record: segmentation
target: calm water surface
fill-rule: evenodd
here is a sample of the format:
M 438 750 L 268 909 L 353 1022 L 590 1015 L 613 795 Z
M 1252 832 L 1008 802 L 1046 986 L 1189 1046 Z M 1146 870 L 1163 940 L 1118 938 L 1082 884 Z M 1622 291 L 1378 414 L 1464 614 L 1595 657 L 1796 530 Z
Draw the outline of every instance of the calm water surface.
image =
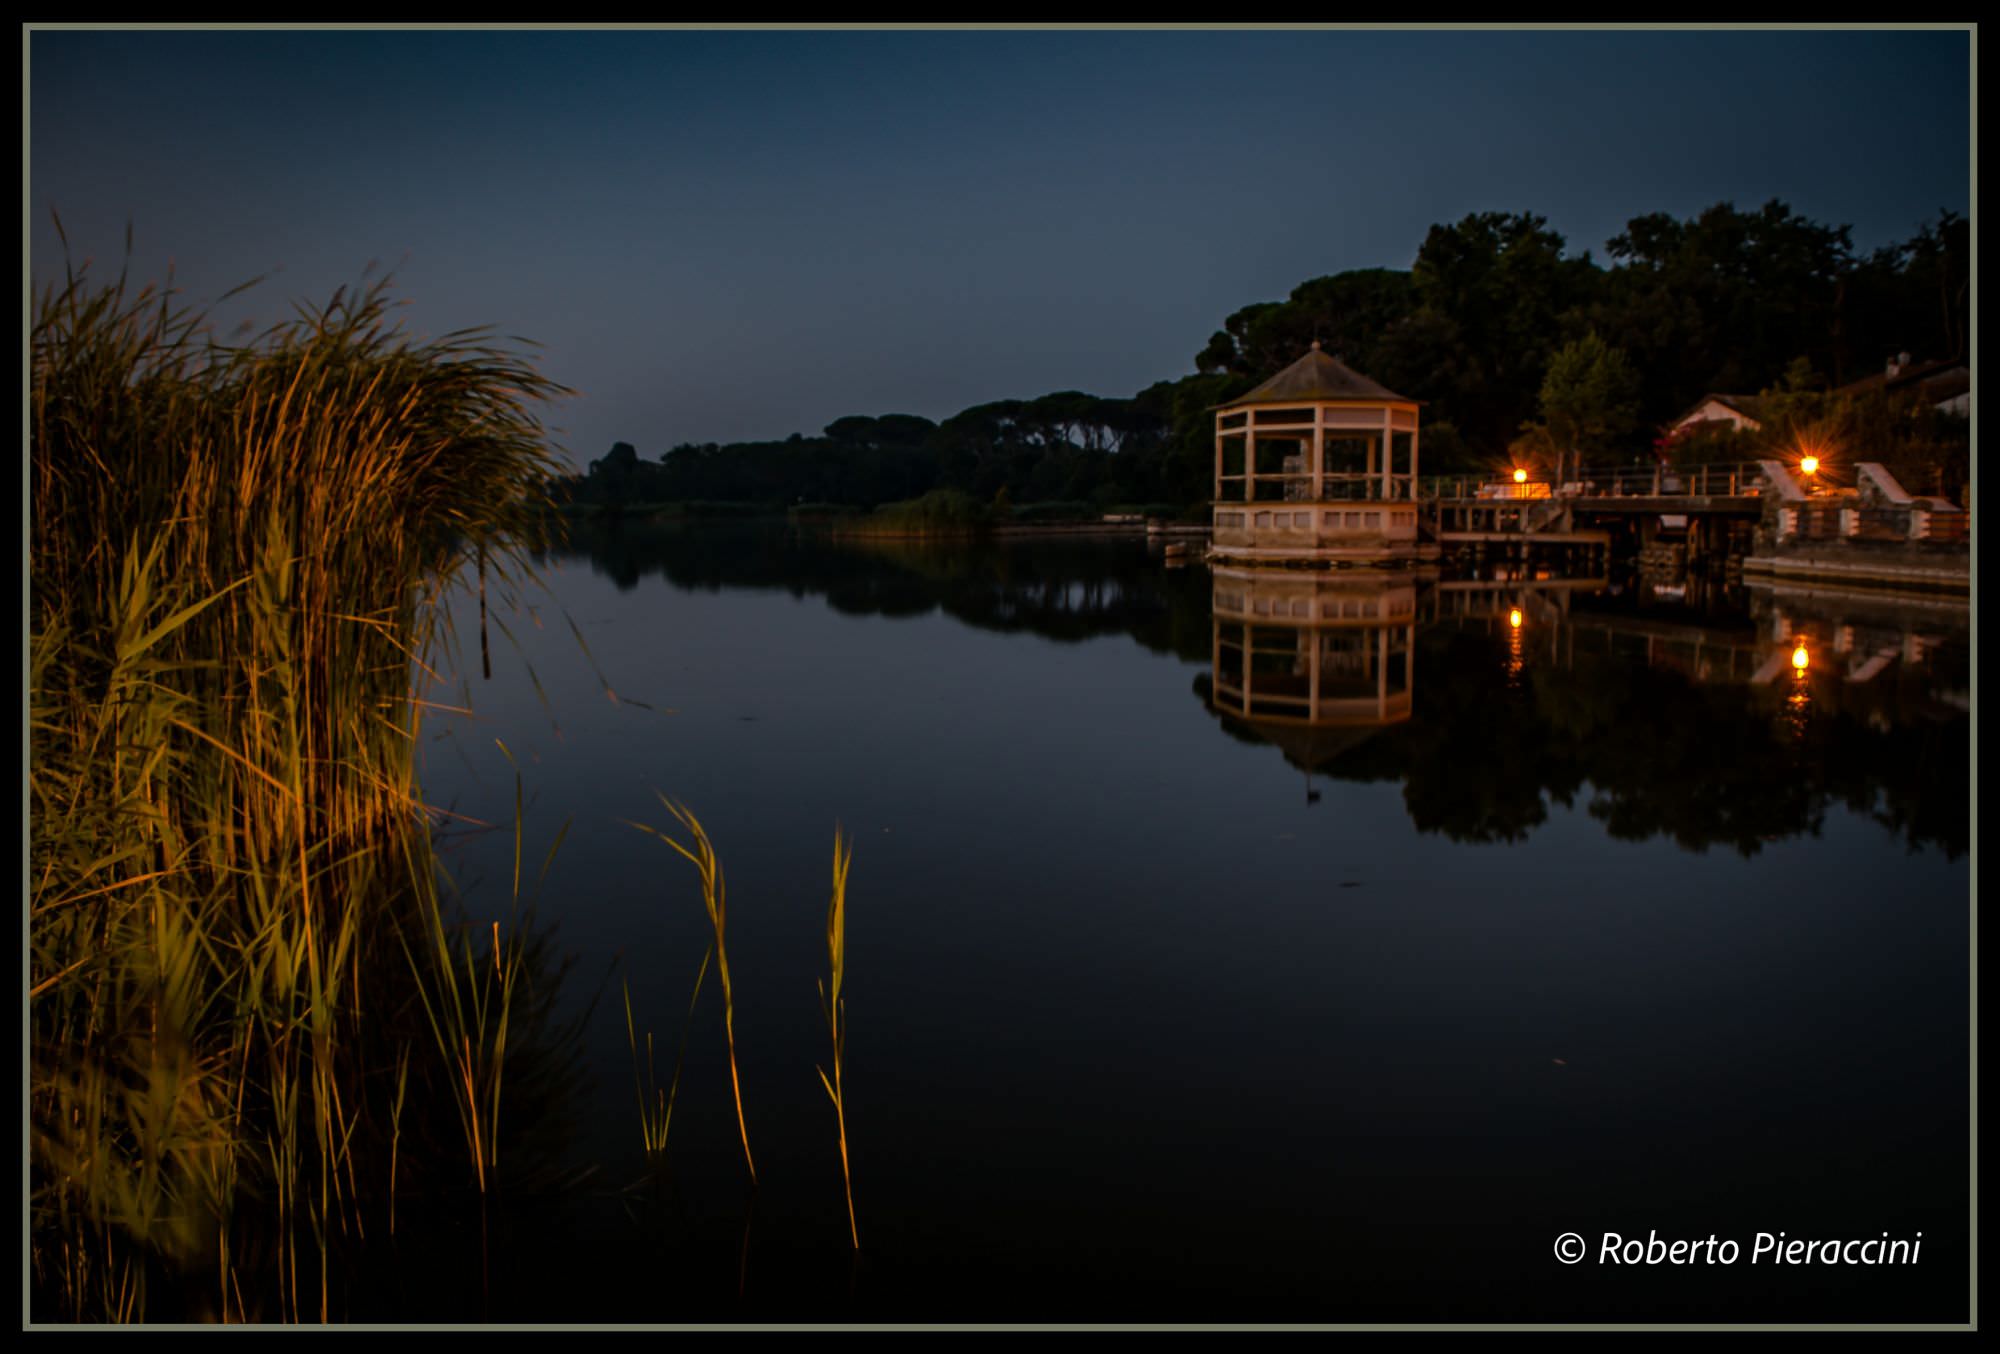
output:
M 524 893 L 565 821 L 537 912 L 574 962 L 559 1000 L 587 1022 L 575 1053 L 584 1089 L 516 1112 L 559 1129 L 583 1183 L 498 1203 L 484 1249 L 411 1231 L 403 1258 L 465 1265 L 464 1283 L 396 1280 L 375 1301 L 388 1315 L 492 1320 L 1449 1321 L 1635 1319 L 1962 1321 L 1967 1318 L 1970 676 L 1964 608 L 1611 580 L 1410 576 L 1246 577 L 1167 567 L 1143 543 L 1070 541 L 943 549 L 819 543 L 776 528 L 631 526 L 579 536 L 524 613 L 494 608 L 492 678 L 479 676 L 476 610 L 460 598 L 463 692 L 479 716 L 434 719 L 422 753 L 428 798 L 470 819 L 512 823 L 515 759 L 525 795 Z M 711 831 L 726 870 L 739 1063 L 759 1188 L 747 1188 L 713 974 L 695 1013 L 663 1171 L 645 1162 L 623 991 L 667 1081 L 708 934 L 691 867 L 622 819 L 670 826 L 656 791 L 684 800 Z M 828 1048 L 818 995 L 834 825 L 854 835 L 848 930 L 848 1128 L 863 1254 L 851 1260 L 833 1110 L 814 1071 Z M 1800 1237 L 1923 1237 L 1917 1265 L 1860 1270 L 1747 1263 L 1758 1230 Z M 1737 1266 L 1620 1270 L 1595 1263 L 1601 1232 L 1739 1240 Z M 513 839 L 460 827 L 451 857 L 473 914 L 507 915 Z M 1571 1230 L 1592 1239 L 1590 1262 L 1559 1264 L 1552 1244 Z

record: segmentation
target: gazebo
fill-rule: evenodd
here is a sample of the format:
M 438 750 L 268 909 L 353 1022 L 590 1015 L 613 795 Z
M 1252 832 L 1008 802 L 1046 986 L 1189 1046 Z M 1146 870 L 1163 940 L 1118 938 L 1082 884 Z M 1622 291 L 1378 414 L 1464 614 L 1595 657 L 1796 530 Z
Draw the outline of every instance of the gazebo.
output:
M 1212 552 L 1220 559 L 1244 562 L 1416 558 L 1437 554 L 1436 545 L 1419 545 L 1417 495 L 1418 402 L 1384 388 L 1323 351 L 1316 339 L 1307 354 L 1250 392 L 1216 408 Z

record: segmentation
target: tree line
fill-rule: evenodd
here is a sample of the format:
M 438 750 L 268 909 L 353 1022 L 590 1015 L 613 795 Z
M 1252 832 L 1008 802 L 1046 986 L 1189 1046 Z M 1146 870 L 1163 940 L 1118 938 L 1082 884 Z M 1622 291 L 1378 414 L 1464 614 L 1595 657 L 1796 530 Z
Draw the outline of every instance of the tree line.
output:
M 1845 227 L 1815 223 L 1775 200 L 1751 212 L 1721 203 L 1683 221 L 1661 212 L 1634 218 L 1607 246 L 1608 263 L 1568 251 L 1565 238 L 1534 213 L 1481 212 L 1431 227 L 1409 270 L 1355 269 L 1302 282 L 1285 300 L 1250 304 L 1231 314 L 1195 356 L 1193 373 L 1158 382 L 1130 397 L 1100 397 L 1073 390 L 977 405 L 939 422 L 909 414 L 841 417 L 819 433 L 773 441 L 676 445 L 652 461 L 625 442 L 556 486 L 559 499 L 606 505 L 693 501 L 870 506 L 946 489 L 1013 504 L 1070 501 L 1101 506 L 1202 502 L 1209 495 L 1214 405 L 1243 393 L 1298 358 L 1312 341 L 1387 387 L 1424 403 L 1421 462 L 1428 473 L 1478 472 L 1504 460 L 1641 457 L 1666 448 L 1666 425 L 1709 392 L 1789 394 L 1794 409 L 1811 396 L 1823 425 L 1903 428 L 1895 416 L 1859 417 L 1836 391 L 1905 350 L 1918 358 L 1966 358 L 1969 315 L 1969 222 L 1948 210 L 1904 241 L 1860 254 Z M 1902 459 L 1957 456 L 1963 431 L 1924 422 Z

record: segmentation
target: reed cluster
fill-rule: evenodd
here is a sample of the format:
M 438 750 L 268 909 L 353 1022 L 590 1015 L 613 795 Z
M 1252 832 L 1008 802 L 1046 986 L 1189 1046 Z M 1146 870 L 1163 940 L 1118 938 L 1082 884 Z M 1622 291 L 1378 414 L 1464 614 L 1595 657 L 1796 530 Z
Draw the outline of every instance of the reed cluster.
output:
M 29 1206 L 32 1307 L 37 1320 L 140 1320 L 171 1296 L 181 1317 L 327 1319 L 339 1246 L 366 1231 L 412 1150 L 407 1101 L 455 1083 L 479 1188 L 493 1171 L 507 1019 L 524 955 L 494 931 L 489 958 L 446 921 L 411 755 L 425 707 L 412 691 L 441 637 L 443 592 L 470 569 L 490 569 L 504 584 L 551 519 L 542 491 L 554 468 L 535 409 L 561 389 L 478 331 L 418 342 L 394 325 L 382 285 L 336 296 L 241 344 L 222 343 L 171 292 L 71 276 L 36 297 L 31 335 L 30 478 Z
M 722 994 L 724 1023 L 732 1085 L 747 1168 L 753 1185 L 757 1176 L 748 1140 L 734 1036 L 734 1003 L 726 943 L 727 908 L 724 881 L 719 858 L 705 829 L 688 809 L 663 795 L 660 800 L 677 822 L 690 833 L 692 845 L 686 845 L 659 829 L 627 820 L 629 824 L 661 839 L 697 868 L 704 907 L 711 925 L 712 940 L 697 978 L 693 1000 L 698 1000 L 701 983 L 712 959 L 717 970 Z M 660 1119 L 660 1144 L 664 1146 L 665 1114 Z
M 687 1037 L 706 975 L 712 962 L 720 974 L 724 1024 L 737 1117 L 751 1185 L 755 1189 L 756 1173 L 749 1146 L 734 1036 L 734 1007 L 726 943 L 727 913 L 721 865 L 712 840 L 698 818 L 686 806 L 660 794 L 662 804 L 691 839 L 687 845 L 659 828 L 630 820 L 627 824 L 662 840 L 696 868 L 703 902 L 713 933 L 696 977 L 676 1066 L 670 1084 L 662 1091 L 654 1075 L 652 1034 L 646 1033 L 644 1064 L 628 986 L 625 995 L 627 1031 L 633 1055 L 642 1139 L 648 1158 L 658 1166 L 665 1151 L 672 1110 L 686 1053 Z M 816 1070 L 834 1105 L 852 1246 L 859 1251 L 845 1119 L 844 1085 L 846 1025 L 843 989 L 846 971 L 846 892 L 852 857 L 852 841 L 836 826 L 830 899 L 825 928 L 829 974 L 817 984 L 832 1043 L 831 1077 L 823 1067 Z

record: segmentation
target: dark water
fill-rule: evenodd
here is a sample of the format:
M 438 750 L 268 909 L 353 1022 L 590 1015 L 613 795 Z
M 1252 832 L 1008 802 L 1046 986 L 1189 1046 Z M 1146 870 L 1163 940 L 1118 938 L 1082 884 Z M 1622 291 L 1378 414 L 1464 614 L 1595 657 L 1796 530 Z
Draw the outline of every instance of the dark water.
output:
M 1073 542 L 940 550 L 819 544 L 776 529 L 628 527 L 544 562 L 550 592 L 494 633 L 493 678 L 479 678 L 474 611 L 459 612 L 475 720 L 438 719 L 424 753 L 428 796 L 471 818 L 511 823 L 515 782 L 496 737 L 522 768 L 528 882 L 566 819 L 539 909 L 576 962 L 562 1001 L 597 1004 L 580 1047 L 591 1088 L 548 1106 L 586 1183 L 496 1200 L 483 1256 L 473 1228 L 408 1223 L 395 1275 L 356 1310 L 408 1319 L 596 1321 L 1963 1321 L 1968 1317 L 1969 667 L 1965 610 L 1722 587 L 1358 575 L 1248 579 L 1166 567 L 1139 542 Z M 747 1187 L 713 974 L 695 1018 L 662 1172 L 645 1163 L 621 984 L 667 1078 L 708 934 L 691 866 L 620 818 L 671 826 L 656 790 L 686 801 L 712 833 L 726 873 L 740 1071 L 759 1188 Z M 834 825 L 855 837 L 849 904 L 847 1118 L 862 1255 L 852 1260 L 818 994 Z M 1922 1240 L 1916 1264 L 1868 1267 L 1750 1263 L 1754 1235 Z M 1738 1241 L 1736 1264 L 1621 1269 L 1597 1263 L 1603 1233 Z M 499 831 L 462 837 L 455 858 L 473 912 L 506 914 L 514 843 Z M 1552 1254 L 1562 1232 L 1589 1238 L 1590 1259 L 1571 1267 Z

